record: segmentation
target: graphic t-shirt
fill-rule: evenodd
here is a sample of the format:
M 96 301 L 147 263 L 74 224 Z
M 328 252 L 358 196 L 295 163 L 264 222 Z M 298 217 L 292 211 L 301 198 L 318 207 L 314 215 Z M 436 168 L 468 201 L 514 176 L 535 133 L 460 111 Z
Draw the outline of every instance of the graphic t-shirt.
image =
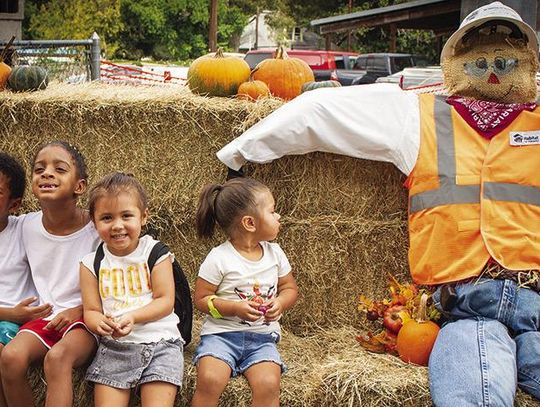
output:
M 115 256 L 108 249 L 106 244 L 103 245 L 104 257 L 101 262 L 98 279 L 99 292 L 102 303 L 103 313 L 110 315 L 115 318 L 145 306 L 152 301 L 153 295 L 150 272 L 147 262 L 149 254 L 157 241 L 147 235 L 140 238 L 137 248 L 127 256 Z M 153 343 L 162 340 L 181 338 L 177 326 L 179 319 L 175 312 L 170 314 L 158 320 L 144 323 L 135 324 L 132 331 L 127 335 L 118 339 L 119 341 L 137 343 Z M 95 252 L 85 255 L 81 263 L 93 273 L 95 277 L 94 264 Z M 170 255 L 173 260 L 174 256 L 170 252 L 157 260 L 156 265 L 163 261 Z
M 13 307 L 18 304 L 21 300 L 31 297 L 37 297 L 37 292 L 33 283 L 22 239 L 22 227 L 25 214 L 18 217 L 14 216 L 8 216 L 8 223 L 5 229 L 0 232 L 0 307 Z
M 254 301 L 262 303 L 273 298 L 277 295 L 278 279 L 285 276 L 291 271 L 291 267 L 285 254 L 277 243 L 260 242 L 263 250 L 263 257 L 257 261 L 248 260 L 239 253 L 230 242 L 227 241 L 212 249 L 200 267 L 198 276 L 217 287 L 216 295 L 220 298 L 235 301 Z M 280 327 L 278 321 L 266 322 L 263 317 L 253 322 L 244 321 L 237 317 L 225 317 L 219 320 L 207 315 L 202 327 L 201 335 L 235 331 L 247 331 L 262 333 L 280 332 Z

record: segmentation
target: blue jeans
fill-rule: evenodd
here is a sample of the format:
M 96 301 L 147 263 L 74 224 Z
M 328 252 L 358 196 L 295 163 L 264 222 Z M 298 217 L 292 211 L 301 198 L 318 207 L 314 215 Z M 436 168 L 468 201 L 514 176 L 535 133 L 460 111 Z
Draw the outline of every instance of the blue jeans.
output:
M 517 386 L 540 400 L 540 294 L 532 290 L 518 287 L 516 283 L 510 280 L 481 279 L 477 282 L 456 285 L 457 303 L 447 314 L 451 320 L 442 327 L 429 360 L 429 371 L 431 395 L 436 406 L 512 406 Z M 441 287 L 432 295 L 437 309 L 442 310 L 440 302 Z

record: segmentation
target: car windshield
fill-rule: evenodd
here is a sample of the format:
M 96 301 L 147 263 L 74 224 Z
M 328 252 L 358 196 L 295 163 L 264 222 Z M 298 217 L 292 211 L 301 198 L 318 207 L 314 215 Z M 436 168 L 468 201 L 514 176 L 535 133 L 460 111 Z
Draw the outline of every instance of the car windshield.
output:
M 403 57 L 398 57 L 392 58 L 393 70 L 393 72 L 401 71 L 405 68 L 413 66 L 413 62 L 412 57 L 408 56 L 401 56 Z
M 430 62 L 426 57 L 422 56 L 413 56 L 414 64 L 414 66 L 421 67 L 426 67 L 430 65 Z
M 244 59 L 248 64 L 251 69 L 255 68 L 259 62 L 260 62 L 266 59 L 271 58 L 273 57 L 272 53 L 268 52 L 269 53 L 258 53 L 246 54 L 245 58 Z

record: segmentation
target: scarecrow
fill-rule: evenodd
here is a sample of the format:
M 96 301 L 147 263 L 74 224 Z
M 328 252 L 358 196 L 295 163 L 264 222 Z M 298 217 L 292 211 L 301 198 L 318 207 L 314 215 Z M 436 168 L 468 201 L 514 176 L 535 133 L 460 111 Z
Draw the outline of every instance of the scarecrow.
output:
M 232 171 L 239 170 L 246 161 L 266 163 L 285 155 L 320 151 L 394 163 L 407 177 L 406 185 L 409 191 L 409 262 L 412 278 L 417 283 L 434 287 L 433 300 L 449 321 L 441 329 L 430 358 L 429 373 L 432 398 L 436 406 L 489 405 L 512 406 L 517 385 L 540 400 L 540 110 L 537 106 L 538 43 L 535 31 L 512 9 L 497 1 L 470 13 L 443 47 L 441 59 L 447 96 L 406 92 L 389 83 L 318 90 L 305 93 L 277 110 L 219 151 L 218 156 Z

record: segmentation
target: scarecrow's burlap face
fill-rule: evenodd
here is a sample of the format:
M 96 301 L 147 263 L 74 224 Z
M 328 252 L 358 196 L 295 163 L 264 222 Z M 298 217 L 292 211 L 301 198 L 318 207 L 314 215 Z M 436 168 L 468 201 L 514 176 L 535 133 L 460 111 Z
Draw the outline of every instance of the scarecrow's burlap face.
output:
M 538 62 L 536 56 L 523 43 L 497 35 L 491 35 L 479 39 L 458 51 L 452 56 L 445 59 L 442 65 L 444 80 L 450 94 L 482 100 L 493 101 L 504 103 L 515 103 L 532 102 L 536 100 L 537 91 L 536 82 L 536 72 L 538 68 Z

